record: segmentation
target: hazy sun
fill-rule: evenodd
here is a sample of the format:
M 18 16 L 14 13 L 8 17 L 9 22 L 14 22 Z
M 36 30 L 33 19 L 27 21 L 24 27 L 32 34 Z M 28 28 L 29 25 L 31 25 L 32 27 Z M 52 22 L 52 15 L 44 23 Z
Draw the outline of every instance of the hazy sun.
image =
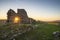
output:
M 20 17 L 15 17 L 14 19 L 14 23 L 18 23 L 20 19 L 18 18 Z

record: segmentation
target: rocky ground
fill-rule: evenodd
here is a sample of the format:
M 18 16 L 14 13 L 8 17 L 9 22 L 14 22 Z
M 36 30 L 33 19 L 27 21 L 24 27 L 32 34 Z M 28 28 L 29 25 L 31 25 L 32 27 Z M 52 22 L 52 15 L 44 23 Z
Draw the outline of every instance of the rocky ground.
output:
M 53 24 L 2 24 L 2 25 L 0 25 L 0 40 L 60 40 L 60 36 L 59 36 L 60 34 L 59 33 L 60 32 L 60 26 L 57 25 L 53 25 Z M 55 34 L 57 34 L 55 35 Z M 57 35 L 57 36 L 56 36 Z

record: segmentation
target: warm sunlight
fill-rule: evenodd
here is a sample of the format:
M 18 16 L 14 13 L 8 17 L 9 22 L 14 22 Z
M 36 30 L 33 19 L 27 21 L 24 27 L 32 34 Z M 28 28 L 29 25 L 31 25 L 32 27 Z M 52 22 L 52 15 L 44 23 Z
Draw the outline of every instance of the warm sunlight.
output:
M 15 17 L 14 19 L 14 23 L 18 23 L 20 20 L 20 18 L 19 17 Z

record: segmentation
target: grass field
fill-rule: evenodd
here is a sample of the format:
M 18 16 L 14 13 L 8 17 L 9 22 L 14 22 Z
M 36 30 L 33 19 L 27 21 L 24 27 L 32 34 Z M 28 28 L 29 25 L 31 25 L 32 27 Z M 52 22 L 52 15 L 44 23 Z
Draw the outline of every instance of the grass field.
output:
M 0 40 L 4 40 L 2 36 L 4 36 L 5 33 L 5 37 L 7 34 L 8 36 L 13 35 L 16 33 L 18 33 L 20 30 L 18 30 L 20 28 L 24 30 L 22 31 L 25 31 L 27 27 L 31 27 L 30 26 L 33 27 L 33 29 L 31 29 L 31 30 L 21 34 L 21 35 L 16 36 L 15 39 L 16 40 L 55 40 L 53 34 L 52 33 L 56 31 L 60 31 L 60 26 L 57 25 L 44 23 L 45 24 L 41 23 L 40 24 L 22 24 L 16 25 L 12 24 L 11 26 L 11 24 L 7 24 L 3 25 L 4 24 L 1 25 L 0 23 Z M 7 40 L 9 40 L 9 37 L 6 37 L 8 38 L 4 38 Z M 12 34 L 11 31 L 14 31 Z M 26 25 L 30 25 L 28 26 Z M 17 32 L 15 31 L 19 31 Z M 59 38 L 59 40 L 60 40 L 60 39 Z

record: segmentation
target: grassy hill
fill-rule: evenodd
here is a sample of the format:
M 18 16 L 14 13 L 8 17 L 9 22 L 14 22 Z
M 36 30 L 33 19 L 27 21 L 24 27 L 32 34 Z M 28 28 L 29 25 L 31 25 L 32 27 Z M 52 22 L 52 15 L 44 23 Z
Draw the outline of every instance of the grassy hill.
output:
M 60 31 L 60 25 L 48 24 L 48 23 L 38 23 L 38 24 L 5 24 L 5 25 L 4 24 L 0 25 L 0 40 L 9 40 L 10 37 L 11 37 L 12 35 L 19 33 L 19 32 L 22 32 L 26 30 L 26 32 L 21 34 L 21 35 L 15 36 L 14 38 L 15 38 L 15 40 L 54 40 L 54 37 L 52 33 L 56 31 Z M 28 27 L 32 27 L 32 29 L 30 31 L 28 31 L 29 29 L 27 29 Z M 8 36 L 5 39 L 4 36 Z M 21 30 L 22 29 L 22 31 Z M 3 38 L 4 38 L 4 39 Z
M 52 24 L 37 24 L 39 26 L 35 29 L 25 33 L 26 33 L 20 36 L 19 36 L 16 39 L 18 39 L 21 38 L 21 40 L 55 40 L 54 36 L 53 36 L 53 32 L 55 32 L 55 31 L 60 31 L 60 27 L 59 26 L 53 25 Z M 22 38 L 21 38 L 22 37 Z

